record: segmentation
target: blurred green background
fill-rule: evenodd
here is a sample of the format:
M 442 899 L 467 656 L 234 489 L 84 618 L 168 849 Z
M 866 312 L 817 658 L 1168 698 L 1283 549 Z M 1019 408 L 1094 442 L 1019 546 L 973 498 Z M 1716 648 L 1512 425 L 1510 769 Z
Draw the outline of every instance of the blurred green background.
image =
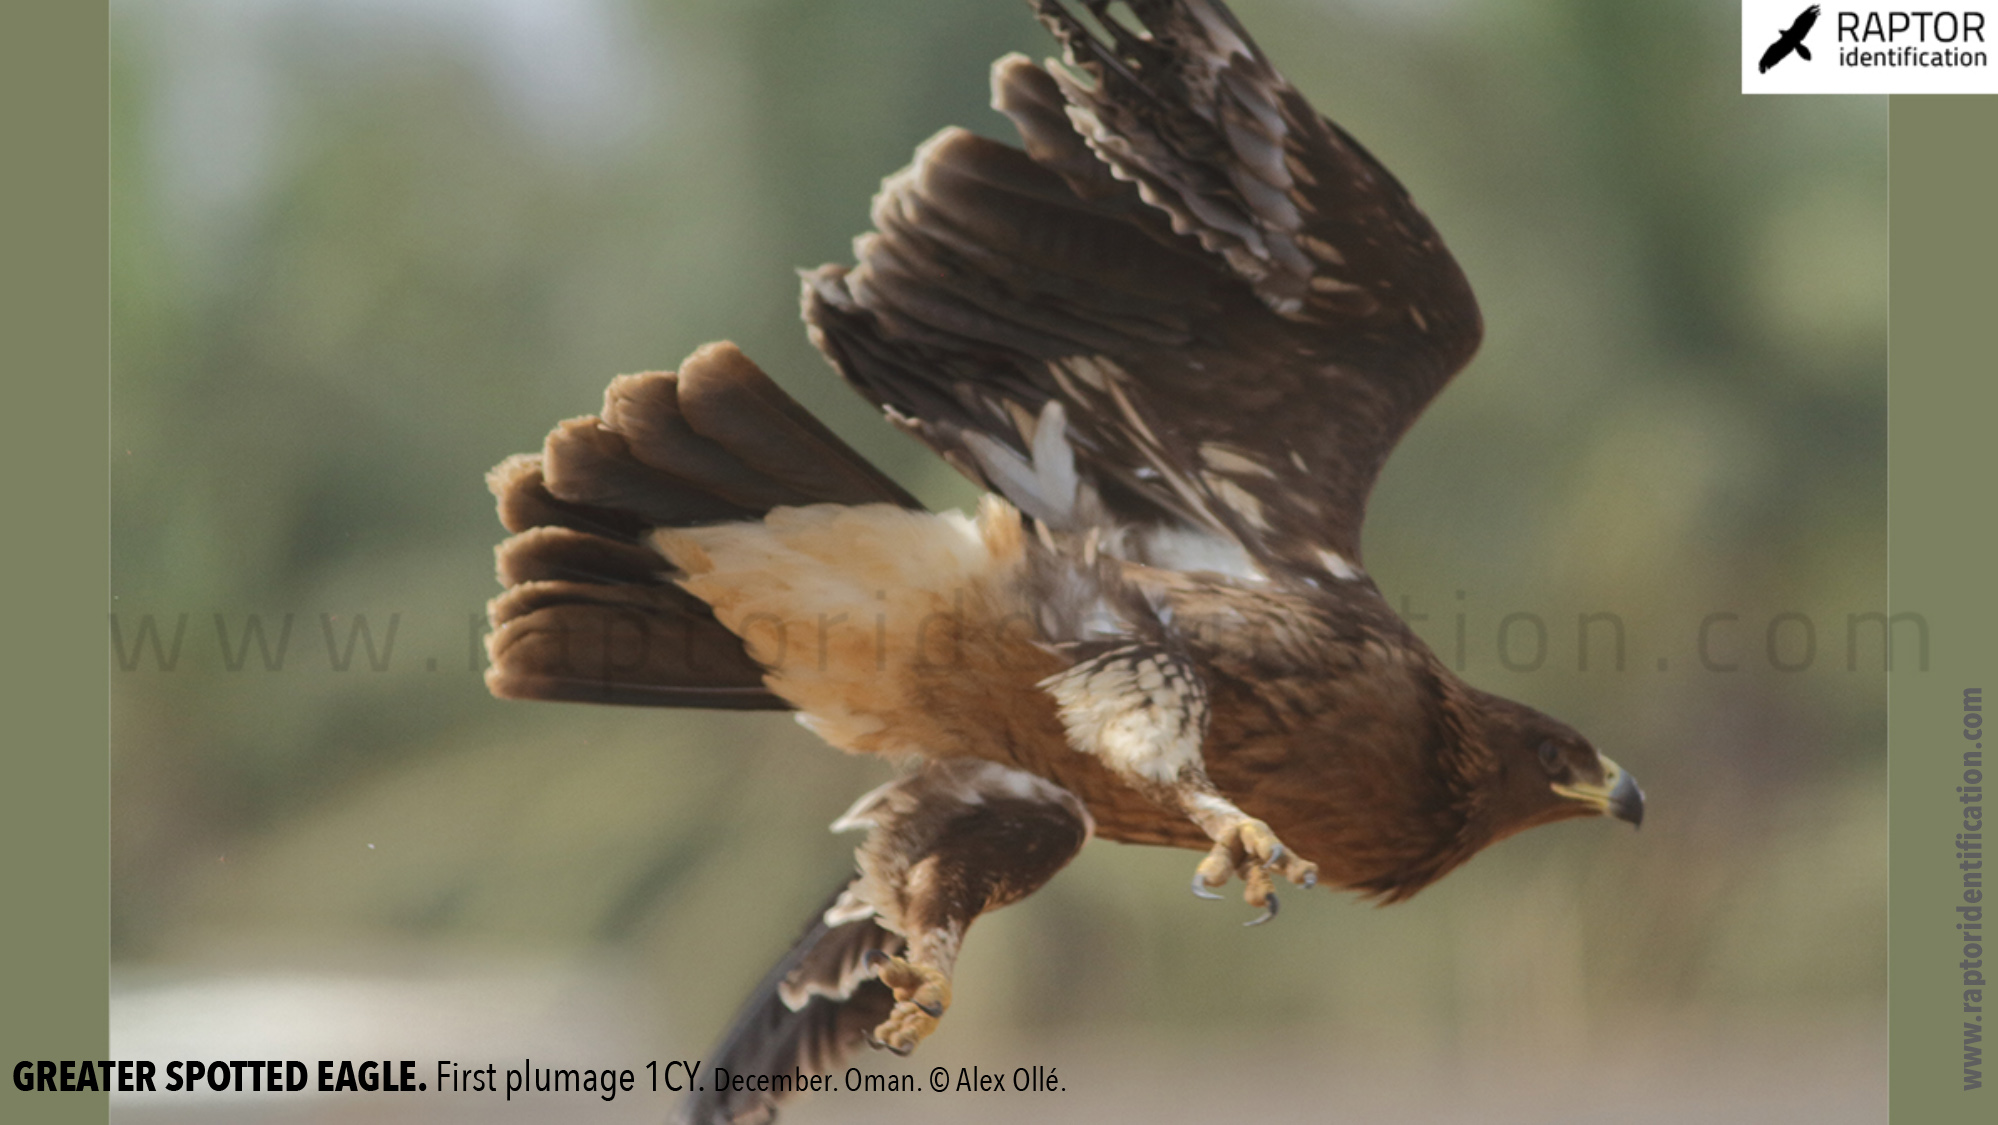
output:
M 113 5 L 113 1039 L 133 1049 L 406 1043 L 417 1058 L 592 1050 L 620 1066 L 697 1056 L 851 859 L 823 827 L 889 768 L 829 752 L 784 718 L 494 702 L 481 687 L 475 643 L 500 531 L 481 474 L 562 418 L 592 411 L 612 374 L 670 367 L 702 341 L 730 338 L 857 446 L 935 505 L 968 504 L 970 488 L 846 392 L 797 325 L 795 268 L 846 260 L 878 181 L 944 124 L 1007 135 L 986 104 L 989 61 L 1052 46 L 1016 0 L 128 0 Z M 1868 1120 L 1884 1115 L 1884 674 L 1884 595 L 1885 99 L 1739 96 L 1735 4 L 1590 0 L 1239 0 L 1233 8 L 1291 79 L 1395 171 L 1443 232 L 1481 295 L 1488 343 L 1394 456 L 1371 508 L 1368 567 L 1436 649 L 1478 684 L 1563 715 L 1644 780 L 1652 807 L 1643 832 L 1575 822 L 1506 842 L 1411 903 L 1380 911 L 1328 893 L 1289 898 L 1280 924 L 1243 932 L 1244 909 L 1186 895 L 1191 855 L 1097 843 L 1040 896 L 982 922 L 966 946 L 956 1008 L 911 1064 L 1059 1062 L 1084 1118 L 1112 1118 L 1144 1096 L 1181 1111 L 1256 1090 L 1266 1106 L 1367 1107 L 1363 1120 L 1656 1118 Z M 845 1121 L 864 1103 L 826 1098 L 791 1119 Z M 1920 658 L 1910 623 L 1895 659 Z M 657 1116 L 660 1101 L 602 1109 Z

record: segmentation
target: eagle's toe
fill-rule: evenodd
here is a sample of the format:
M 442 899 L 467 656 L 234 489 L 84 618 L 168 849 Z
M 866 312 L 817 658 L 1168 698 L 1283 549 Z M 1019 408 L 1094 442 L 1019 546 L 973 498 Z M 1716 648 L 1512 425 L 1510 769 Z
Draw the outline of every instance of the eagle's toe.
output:
M 942 1015 L 951 1002 L 951 986 L 949 976 L 938 968 L 913 963 L 903 958 L 876 954 L 868 957 L 878 979 L 892 990 L 897 1002 L 887 1018 L 870 1035 L 870 1044 L 906 1057 L 919 1042 L 934 1032 Z

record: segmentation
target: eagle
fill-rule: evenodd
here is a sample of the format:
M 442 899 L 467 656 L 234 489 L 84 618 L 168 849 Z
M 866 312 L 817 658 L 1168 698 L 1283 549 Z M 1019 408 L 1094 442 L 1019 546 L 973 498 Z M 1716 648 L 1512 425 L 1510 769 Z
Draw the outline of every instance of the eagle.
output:
M 1810 61 L 1812 56 L 1804 41 L 1820 15 L 1820 6 L 1815 4 L 1808 7 L 1798 16 L 1790 27 L 1780 34 L 1779 38 L 1766 49 L 1759 62 L 1759 73 L 1765 73 L 1784 59 L 1793 51 L 1806 61 Z
M 816 345 L 854 389 L 986 492 L 973 514 L 930 511 L 802 408 L 730 343 L 707 344 L 677 368 L 612 380 L 600 413 L 556 425 L 540 453 L 510 457 L 489 475 L 508 537 L 496 551 L 503 592 L 490 604 L 488 687 L 500 698 L 791 712 L 832 747 L 899 760 L 907 771 L 862 797 L 832 827 L 866 832 L 854 868 L 750 998 L 708 1062 L 739 1074 L 824 1075 L 864 1043 L 905 1054 L 935 1030 L 952 1000 L 952 969 L 972 921 L 1038 890 L 1093 837 L 1200 851 L 1191 890 L 1208 898 L 1233 879 L 1261 922 L 1278 913 L 1278 885 L 1339 887 L 1384 903 L 1404 900 L 1494 842 L 1541 823 L 1606 815 L 1639 824 L 1645 805 L 1636 781 L 1566 723 L 1463 682 L 1393 613 L 1363 562 L 1360 532 L 1369 491 L 1396 441 L 1479 346 L 1483 323 L 1466 277 L 1401 183 L 1284 79 L 1220 0 L 1037 0 L 1064 60 L 999 59 L 991 73 L 993 104 L 1018 130 L 1017 147 L 947 127 L 883 184 L 853 263 L 803 274 L 802 316 Z M 779 1092 L 697 1091 L 681 1111 L 687 1122 L 768 1121 Z

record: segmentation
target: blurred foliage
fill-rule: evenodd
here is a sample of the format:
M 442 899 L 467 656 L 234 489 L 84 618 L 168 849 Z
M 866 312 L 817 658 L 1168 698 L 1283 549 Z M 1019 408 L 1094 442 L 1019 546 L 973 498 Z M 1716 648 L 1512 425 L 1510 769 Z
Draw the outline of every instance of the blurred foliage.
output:
M 800 399 L 931 502 L 961 505 L 971 491 L 837 384 L 796 323 L 794 269 L 846 258 L 877 181 L 946 123 L 1005 135 L 984 101 L 990 59 L 1051 44 L 1012 0 L 659 0 L 653 4 L 177 0 L 113 5 L 114 616 L 126 654 L 147 614 L 168 642 L 186 614 L 178 665 L 114 668 L 113 897 L 117 954 L 128 962 L 197 963 L 224 947 L 280 960 L 379 941 L 637 952 L 682 1047 L 695 1051 L 850 860 L 822 827 L 887 767 L 830 754 L 781 718 L 497 703 L 483 693 L 471 648 L 499 535 L 482 472 L 595 402 L 611 374 L 670 366 L 703 340 L 733 338 Z M 1191 855 L 1098 845 L 1036 899 L 988 920 L 968 945 L 954 1027 L 1312 1025 L 1321 1036 L 1427 1050 L 1498 1040 L 1559 1050 L 1636 1011 L 1710 1021 L 1875 1011 L 1885 991 L 1881 647 L 1867 627 L 1848 671 L 1848 616 L 1882 609 L 1884 561 L 1885 101 L 1738 96 L 1734 7 L 1597 0 L 1239 1 L 1235 10 L 1294 81 L 1396 171 L 1444 232 L 1478 289 L 1489 325 L 1485 352 L 1396 453 L 1372 505 L 1368 565 L 1436 648 L 1479 684 L 1563 714 L 1645 780 L 1654 810 L 1641 835 L 1577 823 L 1512 840 L 1410 904 L 1379 913 L 1329 894 L 1288 902 L 1282 923 L 1244 936 L 1238 912 L 1184 895 Z M 386 671 L 329 658 L 362 614 L 377 647 L 397 628 Z M 293 616 L 283 670 L 230 653 L 255 613 L 272 643 Z M 1624 658 L 1600 621 L 1581 669 L 1578 617 L 1601 612 L 1622 622 Z M 1712 657 L 1738 670 L 1704 671 L 1695 641 L 1714 612 Z

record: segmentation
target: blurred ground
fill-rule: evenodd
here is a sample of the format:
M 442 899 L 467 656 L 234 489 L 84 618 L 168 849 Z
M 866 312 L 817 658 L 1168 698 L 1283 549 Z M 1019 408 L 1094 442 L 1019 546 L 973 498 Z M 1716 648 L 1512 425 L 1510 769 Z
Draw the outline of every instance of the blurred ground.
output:
M 1663 1025 L 1643 1018 L 1611 1026 L 1555 1057 L 1507 1040 L 1468 1043 L 1434 1054 L 1409 1055 L 1358 1039 L 1329 1041 L 1244 1027 L 1210 1035 L 1169 1034 L 1146 1025 L 1101 1026 L 1088 1033 L 1025 1037 L 983 1028 L 926 1042 L 920 1057 L 856 1059 L 865 1074 L 913 1075 L 918 1093 L 833 1092 L 797 1101 L 783 1116 L 802 1125 L 873 1125 L 946 1119 L 965 1122 L 1218 1120 L 1251 1114 L 1270 1121 L 1348 1121 L 1403 1125 L 1475 1121 L 1492 1125 L 1624 1122 L 1857 1123 L 1885 1119 L 1884 1035 L 1872 1021 L 1711 1025 L 1696 1019 Z M 113 1119 L 135 1125 L 252 1121 L 302 1122 L 659 1121 L 677 1097 L 648 1089 L 644 1043 L 659 1030 L 621 992 L 625 973 L 615 966 L 554 966 L 516 960 L 391 977 L 239 975 L 182 981 L 120 982 L 113 1000 L 114 1055 L 147 1058 L 414 1058 L 426 1080 L 435 1077 L 435 1055 L 474 1065 L 632 1068 L 638 1088 L 606 1102 L 591 1095 L 373 1095 L 163 1093 L 113 1096 Z M 960 1071 L 1051 1067 L 1058 1089 L 993 1092 L 922 1089 L 939 1065 L 953 1087 Z
M 113 1044 L 378 1053 L 608 1051 L 626 1059 L 695 1057 L 850 860 L 823 827 L 887 768 L 830 754 L 782 718 L 499 704 L 481 689 L 476 642 L 498 529 L 481 474 L 596 402 L 614 373 L 668 367 L 705 339 L 733 338 L 810 407 L 933 504 L 965 504 L 969 489 L 841 389 L 796 325 L 794 268 L 845 258 L 877 181 L 945 123 L 1004 133 L 984 104 L 989 60 L 1048 43 L 1013 0 L 505 0 L 167 0 L 113 4 Z M 1370 510 L 1367 565 L 1421 634 L 1472 682 L 1567 718 L 1644 780 L 1651 806 L 1643 832 L 1571 823 L 1506 842 L 1409 904 L 1382 911 L 1325 894 L 1288 899 L 1279 924 L 1244 933 L 1238 911 L 1184 894 L 1190 856 L 1095 844 L 1044 893 L 983 923 L 968 943 L 957 1008 L 914 1063 L 1059 1055 L 1077 1118 L 1112 1119 L 1144 1097 L 1169 1118 L 1256 1104 L 1281 1120 L 1344 1105 L 1355 1120 L 1867 1120 L 1883 1115 L 1884 869 L 1884 574 L 1885 105 L 1875 98 L 1740 98 L 1733 7 L 1577 0 L 1240 0 L 1235 10 L 1297 84 L 1395 170 L 1444 233 L 1481 295 L 1488 343 L 1391 460 Z M 277 1112 L 233 1103 L 166 1110 L 119 1100 L 120 1116 Z M 1896 668 L 1921 662 L 1915 625 L 1896 626 Z M 948 1112 L 1012 1120 L 1014 1105 L 952 1100 Z M 824 1099 L 796 1120 L 849 1121 L 856 1105 Z
M 1252 1030 L 1208 1038 L 1171 1037 L 1144 1026 L 1104 1027 L 1087 1035 L 933 1040 L 918 1060 L 859 1059 L 866 1073 L 911 1074 L 926 1084 L 930 1068 L 999 1070 L 1052 1065 L 1059 1092 L 830 1093 L 805 1099 L 785 1113 L 785 1121 L 826 1124 L 948 1120 L 971 1122 L 1215 1120 L 1252 1112 L 1262 1119 L 1418 1123 L 1740 1122 L 1744 1123 L 1869 1122 L 1885 1119 L 1884 1039 L 1876 1025 L 1858 1023 L 1809 1026 L 1620 1025 L 1550 1063 L 1496 1043 L 1420 1058 L 1366 1046 L 1273 1036 Z M 657 1121 L 675 1098 L 646 1090 L 643 1019 L 615 999 L 615 974 L 551 973 L 517 963 L 454 979 L 330 978 L 291 980 L 252 977 L 121 988 L 113 1003 L 114 1053 L 121 1057 L 225 1058 L 238 1049 L 292 1058 L 415 1057 L 422 1073 L 435 1074 L 432 1056 L 520 1065 L 633 1067 L 640 1088 L 609 1101 L 541 1095 L 513 1101 L 480 1094 L 395 1096 L 158 1094 L 114 1096 L 113 1119 L 138 1125 L 265 1120 L 302 1122 Z

